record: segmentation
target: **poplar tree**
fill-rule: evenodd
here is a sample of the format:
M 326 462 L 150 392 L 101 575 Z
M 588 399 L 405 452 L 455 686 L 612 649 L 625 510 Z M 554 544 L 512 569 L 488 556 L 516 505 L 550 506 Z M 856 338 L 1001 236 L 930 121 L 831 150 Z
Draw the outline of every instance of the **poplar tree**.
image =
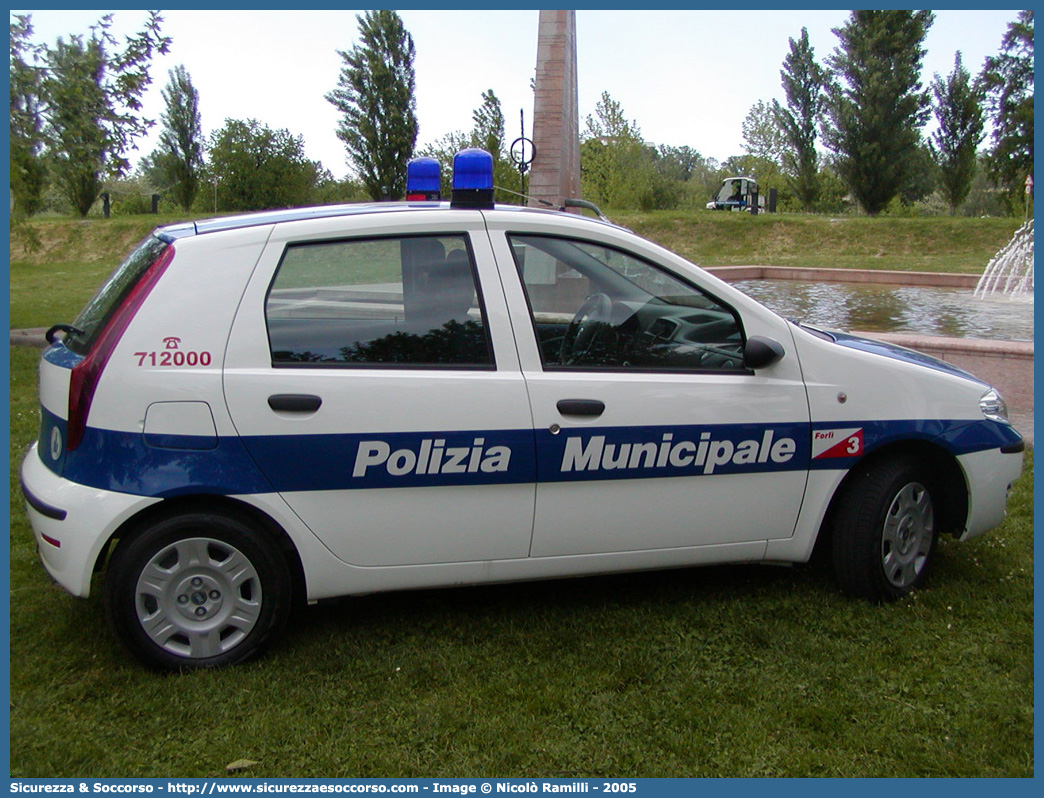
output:
M 165 103 L 165 110 L 161 118 L 163 126 L 160 138 L 160 147 L 154 155 L 155 167 L 168 192 L 177 204 L 186 212 L 190 210 L 200 187 L 200 176 L 204 167 L 203 152 L 204 148 L 199 107 L 199 96 L 185 67 L 180 65 L 170 70 L 168 83 L 162 93 Z
M 961 53 L 956 53 L 953 72 L 945 79 L 936 74 L 932 86 L 935 103 L 935 114 L 939 127 L 929 142 L 930 151 L 939 171 L 939 178 L 943 194 L 953 216 L 958 206 L 967 198 L 976 171 L 977 149 L 984 136 L 984 123 L 979 92 L 972 84 L 971 77 L 962 64 Z
M 783 167 L 795 196 L 806 211 L 811 211 L 819 195 L 818 156 L 816 148 L 817 132 L 822 115 L 824 98 L 823 89 L 824 76 L 822 68 L 815 62 L 814 52 L 809 42 L 807 28 L 802 28 L 799 40 L 789 39 L 790 51 L 786 57 L 780 74 L 787 101 L 786 108 L 777 101 L 773 101 L 772 111 L 786 144 L 782 154 Z
M 832 74 L 827 86 L 827 123 L 823 129 L 825 145 L 837 155 L 836 169 L 867 214 L 879 214 L 910 180 L 916 167 L 918 148 L 921 144 L 920 130 L 930 114 L 929 94 L 920 83 L 921 64 L 925 51 L 921 46 L 935 16 L 929 11 L 891 10 L 854 10 L 845 26 L 833 30 L 842 42 L 826 62 Z
M 358 174 L 372 199 L 400 199 L 405 193 L 406 165 L 413 155 L 419 129 L 416 114 L 414 58 L 415 49 L 413 40 L 396 11 L 376 9 L 358 18 L 360 41 L 349 51 L 338 51 L 343 62 L 337 87 L 324 97 L 342 113 L 336 134 L 345 144 L 348 163 Z

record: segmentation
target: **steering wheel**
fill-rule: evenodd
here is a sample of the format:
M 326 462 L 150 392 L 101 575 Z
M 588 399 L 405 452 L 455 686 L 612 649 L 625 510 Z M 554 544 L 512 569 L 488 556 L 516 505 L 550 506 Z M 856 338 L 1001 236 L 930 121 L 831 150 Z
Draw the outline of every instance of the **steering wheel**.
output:
M 576 312 L 567 329 L 560 348 L 560 361 L 564 366 L 576 363 L 586 355 L 599 334 L 610 321 L 611 317 L 612 302 L 609 296 L 603 293 L 597 293 L 588 297 Z

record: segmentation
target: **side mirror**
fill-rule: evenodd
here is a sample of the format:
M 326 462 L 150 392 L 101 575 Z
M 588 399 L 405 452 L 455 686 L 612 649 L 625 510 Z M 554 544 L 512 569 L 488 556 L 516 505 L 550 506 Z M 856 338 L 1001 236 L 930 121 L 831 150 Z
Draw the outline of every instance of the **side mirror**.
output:
M 753 336 L 746 341 L 743 356 L 744 367 L 755 370 L 769 366 L 781 359 L 786 354 L 781 344 L 773 339 L 761 336 Z

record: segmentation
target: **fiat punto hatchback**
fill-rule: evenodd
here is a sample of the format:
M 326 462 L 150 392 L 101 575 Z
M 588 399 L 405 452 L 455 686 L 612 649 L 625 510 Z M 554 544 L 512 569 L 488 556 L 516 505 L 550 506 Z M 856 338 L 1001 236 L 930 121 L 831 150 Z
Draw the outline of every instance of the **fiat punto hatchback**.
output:
M 458 181 L 452 202 L 405 202 L 289 210 L 160 227 L 129 255 L 73 323 L 52 327 L 40 367 L 41 432 L 22 465 L 22 485 L 43 565 L 72 594 L 87 597 L 95 571 L 104 570 L 105 610 L 119 638 L 145 663 L 169 670 L 239 662 L 262 648 L 284 626 L 293 602 L 382 591 L 722 563 L 807 562 L 818 540 L 828 541 L 841 589 L 874 602 L 896 598 L 922 585 L 941 534 L 969 540 L 999 524 L 1025 448 L 997 392 L 965 372 L 911 351 L 791 323 L 671 252 L 611 224 L 566 213 L 494 206 L 484 152 L 458 154 L 458 169 L 473 182 Z

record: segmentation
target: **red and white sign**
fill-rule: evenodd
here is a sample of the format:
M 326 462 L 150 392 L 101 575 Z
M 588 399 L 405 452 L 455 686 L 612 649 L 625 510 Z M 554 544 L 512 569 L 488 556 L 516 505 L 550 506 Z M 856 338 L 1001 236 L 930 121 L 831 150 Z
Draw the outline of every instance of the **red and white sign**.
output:
M 812 459 L 848 457 L 857 456 L 863 454 L 864 448 L 863 428 L 844 428 L 842 429 L 814 430 L 812 442 Z

